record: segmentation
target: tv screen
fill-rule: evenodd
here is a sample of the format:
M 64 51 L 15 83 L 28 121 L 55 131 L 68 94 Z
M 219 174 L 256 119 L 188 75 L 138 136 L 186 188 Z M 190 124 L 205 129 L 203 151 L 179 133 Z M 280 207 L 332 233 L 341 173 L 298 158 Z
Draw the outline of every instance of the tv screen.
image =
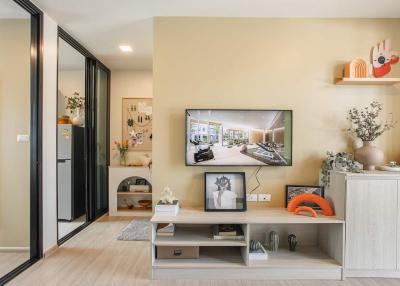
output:
M 201 165 L 208 166 L 292 166 L 292 110 L 231 110 L 209 109 L 186 109 L 186 165 L 193 166 Z

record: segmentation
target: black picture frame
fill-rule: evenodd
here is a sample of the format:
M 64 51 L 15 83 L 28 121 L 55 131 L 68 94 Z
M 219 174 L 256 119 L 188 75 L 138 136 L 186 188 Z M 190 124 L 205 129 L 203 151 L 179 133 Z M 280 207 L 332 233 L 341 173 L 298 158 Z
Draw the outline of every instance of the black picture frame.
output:
M 207 212 L 244 212 L 247 210 L 246 197 L 246 182 L 245 173 L 243 172 L 205 172 L 204 175 L 204 210 Z M 214 179 L 216 175 L 219 175 L 224 176 L 229 178 L 229 176 L 238 176 L 241 181 L 240 186 L 241 184 L 241 198 L 237 198 L 237 200 L 241 200 L 243 201 L 239 201 L 239 205 L 241 205 L 241 207 L 237 208 L 212 208 L 208 203 L 208 199 L 207 195 L 211 192 L 207 187 L 207 180 Z
M 285 208 L 287 208 L 289 201 L 294 197 L 300 194 L 305 194 L 309 193 L 311 194 L 316 192 L 312 191 L 314 189 L 318 189 L 320 191 L 316 194 L 324 198 L 325 194 L 325 190 L 324 186 L 314 185 L 286 185 L 285 192 Z M 316 210 L 320 210 L 320 208 L 317 204 L 313 203 L 305 203 L 301 205 L 304 205 L 308 206 Z M 296 190 L 290 190 L 293 189 L 298 189 L 295 191 L 299 192 L 299 193 L 293 196 L 292 193 Z
M 232 109 L 204 108 L 186 108 L 185 111 L 185 139 L 185 166 L 190 167 L 229 167 L 237 166 L 250 167 L 292 167 L 294 158 L 293 157 L 293 143 L 294 139 L 293 134 L 293 110 L 289 109 Z M 291 159 L 290 164 L 284 165 L 266 165 L 260 164 L 252 165 L 230 164 L 219 165 L 209 164 L 192 164 L 188 163 L 187 156 L 187 152 L 188 138 L 187 134 L 188 130 L 187 121 L 188 114 L 192 111 L 198 111 L 196 110 L 203 111 L 207 110 L 214 111 L 277 111 L 290 112 L 291 116 L 291 140 L 290 144 L 291 148 L 291 155 L 290 153 Z

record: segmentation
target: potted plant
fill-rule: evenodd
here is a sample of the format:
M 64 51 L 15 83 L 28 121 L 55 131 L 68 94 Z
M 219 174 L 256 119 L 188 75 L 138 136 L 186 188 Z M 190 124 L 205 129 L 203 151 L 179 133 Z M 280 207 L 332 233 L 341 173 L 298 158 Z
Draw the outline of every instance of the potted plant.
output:
M 80 97 L 80 95 L 78 92 L 74 92 L 72 96 L 68 97 L 67 96 L 65 97 L 66 103 L 66 109 L 71 111 L 70 112 L 75 115 L 73 119 L 72 118 L 72 123 L 75 125 L 83 125 L 85 120 L 84 115 L 82 111 L 83 110 L 85 105 L 85 101 L 83 97 Z
M 347 130 L 355 135 L 364 142 L 362 147 L 355 150 L 355 159 L 363 165 L 363 170 L 375 170 L 375 166 L 383 161 L 383 152 L 373 144 L 376 138 L 377 138 L 385 132 L 393 128 L 396 122 L 390 120 L 383 124 L 379 121 L 379 116 L 383 108 L 382 104 L 374 100 L 368 107 L 361 109 L 351 108 L 348 114 L 348 118 L 352 126 Z
M 128 140 L 126 140 L 122 142 L 114 141 L 115 147 L 119 152 L 120 158 L 120 165 L 122 166 L 126 166 L 126 156 L 129 148 L 129 144 Z

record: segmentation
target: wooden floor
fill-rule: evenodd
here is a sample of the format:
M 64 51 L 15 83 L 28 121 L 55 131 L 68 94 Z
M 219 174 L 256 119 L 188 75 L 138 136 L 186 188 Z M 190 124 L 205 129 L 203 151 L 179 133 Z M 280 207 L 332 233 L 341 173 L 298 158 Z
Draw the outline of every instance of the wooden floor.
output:
M 25 250 L 27 251 L 17 251 L 13 252 L 9 251 L 0 252 L 0 277 L 4 276 L 5 275 L 25 262 L 29 260 L 30 256 L 29 250 Z
M 128 224 L 130 218 L 124 217 L 113 218 L 106 216 L 91 225 L 66 243 L 51 256 L 37 263 L 12 281 L 8 285 L 69 285 L 82 285 L 87 286 L 94 285 L 98 286 L 105 285 L 120 285 L 125 286 L 129 285 L 174 286 L 259 286 L 263 285 L 272 286 L 389 286 L 400 286 L 400 280 L 392 279 L 348 279 L 344 281 L 289 280 L 285 281 L 242 281 L 238 280 L 212 281 L 179 280 L 175 281 L 149 281 L 150 269 L 150 249 L 149 242 L 118 241 L 116 238 L 122 228 Z

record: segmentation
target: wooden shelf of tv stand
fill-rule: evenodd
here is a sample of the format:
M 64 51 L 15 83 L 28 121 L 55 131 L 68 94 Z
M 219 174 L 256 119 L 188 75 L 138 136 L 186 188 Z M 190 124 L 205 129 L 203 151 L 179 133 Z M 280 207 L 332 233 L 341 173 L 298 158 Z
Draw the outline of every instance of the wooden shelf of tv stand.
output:
M 335 84 L 338 85 L 390 85 L 399 84 L 400 82 L 400 78 L 336 78 L 335 80 Z
M 241 240 L 217 240 L 213 239 L 212 235 L 212 231 L 211 227 L 207 226 L 197 227 L 185 227 L 177 226 L 174 236 L 155 236 L 154 244 L 158 246 L 247 246 L 247 243 L 245 239 Z
M 201 209 L 181 209 L 178 215 L 174 217 L 170 217 L 156 214 L 152 217 L 151 222 L 154 223 L 164 223 L 187 224 L 343 224 L 345 221 L 334 216 L 323 216 L 321 213 L 317 218 L 309 217 L 310 216 L 295 215 L 284 208 L 257 208 L 255 209 L 250 209 L 245 212 L 205 212 Z
M 118 207 L 116 216 L 141 216 L 150 217 L 152 214 L 152 208 L 143 208 L 139 207 L 131 208 L 131 209 L 127 207 Z
M 152 192 L 141 192 L 137 191 L 139 192 L 117 192 L 118 195 L 152 195 Z

